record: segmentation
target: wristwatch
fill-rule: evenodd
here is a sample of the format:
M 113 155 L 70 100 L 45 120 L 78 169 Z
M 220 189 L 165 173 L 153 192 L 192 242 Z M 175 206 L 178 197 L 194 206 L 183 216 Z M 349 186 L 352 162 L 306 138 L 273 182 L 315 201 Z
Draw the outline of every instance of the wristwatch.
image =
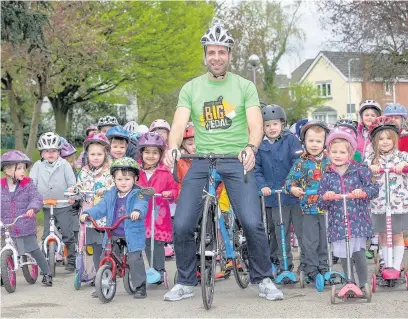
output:
M 251 148 L 255 155 L 257 153 L 258 149 L 259 148 L 252 144 L 248 144 L 245 146 Z

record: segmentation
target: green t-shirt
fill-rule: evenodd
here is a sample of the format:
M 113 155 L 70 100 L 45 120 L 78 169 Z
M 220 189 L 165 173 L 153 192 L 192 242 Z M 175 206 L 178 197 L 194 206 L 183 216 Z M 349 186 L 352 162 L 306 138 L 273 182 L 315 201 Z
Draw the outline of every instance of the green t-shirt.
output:
M 195 127 L 195 140 L 197 153 L 204 154 L 210 153 L 236 155 L 248 144 L 248 128 L 246 116 L 246 109 L 249 107 L 260 107 L 258 94 L 255 85 L 251 82 L 235 74 L 228 72 L 224 81 L 213 81 L 209 79 L 208 74 L 195 78 L 184 85 L 181 90 L 177 107 L 185 107 L 191 110 L 191 118 Z

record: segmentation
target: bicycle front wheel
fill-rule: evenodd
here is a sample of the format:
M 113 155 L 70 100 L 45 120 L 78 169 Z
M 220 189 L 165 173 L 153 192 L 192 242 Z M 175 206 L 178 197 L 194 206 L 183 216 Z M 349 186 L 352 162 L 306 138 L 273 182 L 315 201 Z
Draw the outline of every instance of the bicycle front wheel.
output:
M 216 266 L 216 253 L 217 249 L 216 236 L 216 229 L 215 220 L 216 206 L 213 200 L 210 196 L 207 196 L 205 200 L 201 225 L 200 260 L 201 285 L 203 304 L 207 310 L 211 308 L 214 292 Z

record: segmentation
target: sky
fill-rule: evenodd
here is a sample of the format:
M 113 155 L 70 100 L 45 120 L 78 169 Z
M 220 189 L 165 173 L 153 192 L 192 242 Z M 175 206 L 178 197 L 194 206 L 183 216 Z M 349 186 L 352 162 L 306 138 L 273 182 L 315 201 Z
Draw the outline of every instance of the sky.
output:
M 301 43 L 300 41 L 293 41 L 289 44 L 294 47 L 296 52 L 284 55 L 279 62 L 278 66 L 279 68 L 278 73 L 283 74 L 290 75 L 299 65 L 307 59 L 316 57 L 320 50 L 329 50 L 328 41 L 330 38 L 330 33 L 328 29 L 322 27 L 319 21 L 320 13 L 318 12 L 314 1 L 304 0 L 299 10 L 300 19 L 299 20 L 298 27 L 304 31 L 306 36 L 306 41 Z M 288 0 L 284 0 L 282 1 L 289 2 Z

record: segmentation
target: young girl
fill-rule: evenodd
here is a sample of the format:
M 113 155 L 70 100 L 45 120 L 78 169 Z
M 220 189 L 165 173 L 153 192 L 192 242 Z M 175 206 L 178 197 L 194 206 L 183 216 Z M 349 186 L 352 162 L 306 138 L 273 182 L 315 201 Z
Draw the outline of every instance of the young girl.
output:
M 408 229 L 408 176 L 405 174 L 400 174 L 403 168 L 408 166 L 408 153 L 399 151 L 398 148 L 399 128 L 396 122 L 391 118 L 383 116 L 376 119 L 373 123 L 370 129 L 370 136 L 372 140 L 374 152 L 366 160 L 375 177 L 380 185 L 380 196 L 371 201 L 371 208 L 374 230 L 380 233 L 380 243 L 383 259 L 387 262 L 386 231 L 386 221 L 385 217 L 386 211 L 386 201 L 385 178 L 384 174 L 379 174 L 380 168 L 394 168 L 396 173 L 390 173 L 390 196 L 392 211 L 393 255 L 393 265 L 385 265 L 400 271 L 404 253 L 404 247 L 403 232 Z
M 97 204 L 103 197 L 106 190 L 110 189 L 113 185 L 113 180 L 110 174 L 110 163 L 108 154 L 109 150 L 109 145 L 108 140 L 104 134 L 97 133 L 95 134 L 91 134 L 84 140 L 84 150 L 87 163 L 78 174 L 77 179 L 77 185 L 80 189 L 94 192 L 93 202 L 83 201 L 83 211 Z M 93 249 L 93 264 L 97 272 L 102 250 L 103 233 L 96 231 L 91 223 L 87 223 L 86 234 L 86 245 L 92 245 Z M 105 218 L 97 221 L 101 226 L 105 226 Z M 93 297 L 97 297 L 95 290 L 92 294 Z
M 162 156 L 166 148 L 166 144 L 160 134 L 149 132 L 142 135 L 139 140 L 139 147 L 142 159 L 141 166 L 140 178 L 137 184 L 143 187 L 153 187 L 156 193 L 161 194 L 163 198 L 157 197 L 155 201 L 158 214 L 155 221 L 154 252 L 153 265 L 149 265 L 160 272 L 163 278 L 165 270 L 165 252 L 164 247 L 165 243 L 172 242 L 172 227 L 169 203 L 174 201 L 177 197 L 178 193 L 178 186 L 168 168 L 161 163 Z M 152 201 L 150 201 L 146 221 L 146 256 L 150 264 L 150 249 L 151 227 Z
M 349 216 L 351 233 L 350 244 L 350 256 L 353 260 L 355 265 L 360 287 L 365 291 L 364 287 L 367 282 L 367 267 L 365 254 L 366 244 L 366 240 L 372 236 L 372 226 L 369 209 L 369 200 L 378 196 L 378 185 L 373 178 L 371 173 L 367 166 L 352 161 L 353 156 L 357 146 L 356 138 L 352 130 L 344 127 L 337 127 L 331 133 L 327 139 L 326 144 L 331 162 L 330 167 L 323 176 L 318 192 L 319 196 L 318 203 L 319 208 L 328 211 L 328 237 L 333 249 L 333 255 L 340 258 L 344 272 L 347 273 L 347 261 L 345 237 L 344 215 L 343 200 L 331 200 L 334 194 L 340 194 L 351 193 L 358 196 L 364 191 L 368 196 L 364 199 L 359 199 L 347 200 L 347 212 Z
M 356 123 L 351 120 L 347 119 L 340 119 L 335 123 L 334 127 L 343 127 L 350 130 L 352 131 L 354 137 L 357 138 L 357 127 Z M 362 158 L 361 154 L 357 149 L 352 159 L 360 163 L 361 161 L 362 163 Z
M 27 218 L 22 218 L 17 221 L 15 226 L 10 228 L 10 234 L 17 246 L 19 254 L 29 253 L 36 261 L 41 270 L 45 275 L 43 276 L 42 283 L 47 286 L 52 286 L 52 278 L 48 264 L 37 243 L 37 239 L 36 235 L 37 231 L 35 214 L 43 207 L 43 198 L 30 178 L 25 176 L 26 171 L 32 164 L 31 160 L 22 152 L 17 150 L 12 150 L 1 155 L 1 171 L 3 171 L 5 176 L 1 180 L 1 216 L 3 224 L 9 224 L 13 222 L 16 217 L 27 214 Z
M 166 120 L 162 119 L 157 119 L 151 123 L 149 130 L 151 132 L 155 132 L 159 134 L 162 137 L 166 144 L 167 144 L 168 137 L 170 130 L 170 125 Z
M 408 116 L 408 112 L 405 106 L 398 103 L 391 103 L 386 106 L 386 107 L 384 111 L 384 116 L 388 116 L 394 119 L 400 129 L 401 133 L 401 135 L 399 139 L 398 148 L 401 151 L 408 152 L 408 132 L 404 129 L 406 129 L 406 123 Z
M 382 111 L 380 105 L 376 101 L 372 100 L 366 100 L 361 102 L 359 112 L 360 118 L 360 122 L 357 128 L 357 149 L 360 153 L 363 161 L 369 154 L 371 152 L 366 149 L 371 144 L 369 136 L 369 129 L 371 125 L 376 118 L 381 115 Z

